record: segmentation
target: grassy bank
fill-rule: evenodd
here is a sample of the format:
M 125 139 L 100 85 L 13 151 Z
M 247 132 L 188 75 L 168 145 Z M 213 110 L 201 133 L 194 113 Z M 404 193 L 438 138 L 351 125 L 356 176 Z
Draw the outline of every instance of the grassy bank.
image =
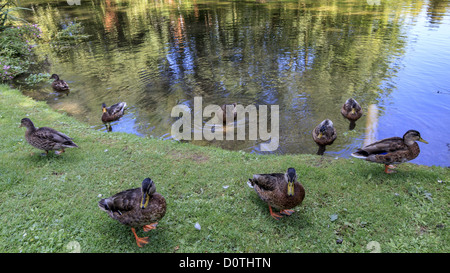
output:
M 0 217 L 0 252 L 68 252 L 73 241 L 80 245 L 83 252 L 370 252 L 366 247 L 378 241 L 382 252 L 449 252 L 449 192 L 450 173 L 448 168 L 420 166 L 412 164 L 400 165 L 396 174 L 387 175 L 382 172 L 383 166 L 362 161 L 309 155 L 263 156 L 140 137 L 122 133 L 107 133 L 93 130 L 87 125 L 77 121 L 63 113 L 55 112 L 42 102 L 36 102 L 5 86 L 0 86 Z M 130 229 L 111 219 L 96 206 L 101 194 L 106 197 L 125 189 L 139 187 L 144 177 L 150 177 L 155 181 L 158 192 L 165 196 L 168 206 L 167 214 L 159 223 L 158 228 L 147 233 L 138 230 L 138 236 L 149 236 L 150 242 L 141 249 L 137 247 Z M 270 217 L 268 208 L 245 183 L 254 173 L 281 172 L 292 166 L 296 168 L 299 178 L 306 190 L 306 198 L 293 215 L 277 221 Z M 24 128 L 18 128 L 21 119 L 27 116 L 38 126 L 49 126 L 68 134 L 80 148 L 68 150 L 60 156 L 51 153 L 48 157 L 40 156 L 41 152 L 25 142 Z M 201 230 L 194 228 L 195 223 L 200 223 Z

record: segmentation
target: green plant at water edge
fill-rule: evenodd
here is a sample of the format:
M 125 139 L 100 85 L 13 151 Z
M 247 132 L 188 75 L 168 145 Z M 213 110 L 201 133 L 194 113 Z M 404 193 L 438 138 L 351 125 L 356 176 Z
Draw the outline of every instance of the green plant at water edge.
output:
M 1 82 L 6 82 L 27 71 L 33 59 L 33 53 L 32 49 L 36 46 L 35 42 L 40 38 L 41 30 L 36 24 L 27 24 L 29 23 L 18 26 L 8 27 L 0 31 L 0 76 Z
M 8 19 L 8 15 L 9 13 L 12 9 L 11 7 L 17 6 L 13 0 L 8 0 L 6 1 L 0 1 L 0 29 L 2 29 L 5 25 Z
M 26 22 L 24 19 L 17 17 L 12 14 L 11 13 L 16 10 L 21 9 L 23 9 L 30 10 L 30 9 L 17 6 L 16 1 L 12 0 L 1 0 L 0 3 L 0 31 L 6 27 L 6 24 L 8 20 L 12 20 L 16 21 L 18 20 Z
M 24 80 L 25 83 L 29 85 L 34 85 L 38 83 L 45 82 L 52 83 L 50 82 L 54 81 L 49 79 L 51 75 L 48 73 L 39 73 L 37 74 L 31 74 L 26 78 Z

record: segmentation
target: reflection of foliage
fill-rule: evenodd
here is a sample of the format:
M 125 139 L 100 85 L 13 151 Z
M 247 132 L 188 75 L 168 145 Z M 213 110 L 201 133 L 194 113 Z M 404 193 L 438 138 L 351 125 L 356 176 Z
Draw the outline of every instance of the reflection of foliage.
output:
M 63 42 L 72 43 L 79 42 L 77 41 L 88 39 L 89 35 L 84 34 L 84 29 L 81 23 L 74 21 L 70 21 L 67 23 L 63 23 L 62 26 L 62 30 L 57 32 L 54 36 L 52 42 L 55 43 L 59 43 Z
M 142 103 L 138 119 L 149 120 L 148 116 L 166 111 L 181 101 L 188 101 L 197 94 L 217 100 L 226 97 L 244 103 L 281 104 L 288 111 L 296 112 L 302 115 L 287 117 L 298 123 L 305 122 L 307 116 L 323 119 L 339 107 L 351 95 L 365 105 L 372 103 L 390 91 L 389 81 L 394 76 L 403 52 L 405 35 L 402 31 L 403 20 L 409 15 L 416 16 L 423 7 L 423 1 L 380 1 L 381 5 L 369 5 L 378 1 L 352 1 L 352 5 L 339 1 L 268 1 L 263 5 L 249 1 L 211 1 L 197 0 L 173 1 L 122 0 L 118 1 L 92 1 L 92 5 L 77 6 L 77 14 L 90 14 L 85 21 L 93 43 L 86 43 L 66 54 L 54 54 L 58 49 L 45 48 L 46 53 L 71 67 L 83 67 L 84 76 L 90 78 L 88 82 L 105 83 L 120 90 L 123 97 L 139 97 L 138 103 Z M 60 13 L 57 6 L 46 4 L 35 7 L 35 20 L 47 31 L 47 41 L 52 40 L 61 29 L 61 22 L 70 15 Z M 298 130 L 288 130 L 293 135 L 305 135 L 300 130 L 310 125 L 298 124 Z M 95 101 L 86 97 L 85 108 L 96 109 Z M 167 121 L 159 119 L 154 122 L 160 122 L 158 129 L 167 127 Z M 127 86 L 139 84 L 143 88 L 141 93 Z M 154 110 L 146 112 L 149 105 L 153 106 Z
M 26 72 L 32 62 L 33 55 L 32 50 L 34 46 L 33 41 L 39 38 L 41 33 L 40 29 L 37 25 L 25 24 L 20 26 L 6 28 L 1 32 L 0 39 L 0 66 L 1 80 L 4 81 L 10 80 L 21 73 Z
M 86 39 L 90 36 L 84 33 L 84 28 L 81 23 L 76 21 L 76 19 L 72 20 L 63 20 L 61 15 L 58 9 L 53 7 L 49 4 L 45 7 L 41 7 L 39 6 L 34 9 L 34 13 L 36 14 L 37 21 L 44 31 L 43 39 L 46 41 L 50 41 L 53 45 L 57 45 L 61 44 L 66 45 L 70 45 Z

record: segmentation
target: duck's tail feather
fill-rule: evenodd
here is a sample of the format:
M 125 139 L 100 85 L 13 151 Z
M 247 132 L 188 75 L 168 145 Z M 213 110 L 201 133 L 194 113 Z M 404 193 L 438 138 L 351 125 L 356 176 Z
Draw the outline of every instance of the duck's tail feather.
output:
M 367 158 L 369 154 L 363 150 L 360 149 L 355 152 L 350 155 L 356 158 L 365 159 Z
M 98 203 L 99 208 L 105 211 L 109 211 L 110 210 L 106 203 L 106 199 L 101 199 Z

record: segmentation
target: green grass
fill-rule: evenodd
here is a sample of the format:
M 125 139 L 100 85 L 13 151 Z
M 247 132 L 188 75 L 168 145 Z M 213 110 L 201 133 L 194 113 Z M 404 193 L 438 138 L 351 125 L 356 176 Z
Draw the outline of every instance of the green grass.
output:
M 379 242 L 382 252 L 449 252 L 449 191 L 450 173 L 448 168 L 421 166 L 407 163 L 400 165 L 395 174 L 383 174 L 383 166 L 355 159 L 335 159 L 327 156 L 301 155 L 268 156 L 251 154 L 148 138 L 122 133 L 97 131 L 67 115 L 50 109 L 44 102 L 37 102 L 4 85 L 0 85 L 0 221 L 0 252 L 68 252 L 72 240 L 79 244 L 82 252 L 289 252 L 371 252 L 366 247 L 372 241 Z M 167 200 L 167 213 L 156 229 L 146 233 L 139 229 L 138 236 L 149 236 L 151 242 L 142 248 L 137 247 L 130 229 L 113 220 L 98 208 L 99 194 L 107 197 L 126 189 L 139 187 L 144 177 L 151 177 L 155 182 L 158 190 Z M 296 168 L 299 178 L 306 190 L 306 198 L 293 215 L 277 221 L 270 217 L 268 208 L 245 182 L 255 173 L 282 172 L 291 166 Z M 62 155 L 41 156 L 41 151 L 30 146 L 24 139 L 24 128 L 18 128 L 21 120 L 26 115 L 38 126 L 49 126 L 68 134 L 81 148 L 69 149 Z M 201 231 L 194 228 L 197 222 L 201 225 Z

